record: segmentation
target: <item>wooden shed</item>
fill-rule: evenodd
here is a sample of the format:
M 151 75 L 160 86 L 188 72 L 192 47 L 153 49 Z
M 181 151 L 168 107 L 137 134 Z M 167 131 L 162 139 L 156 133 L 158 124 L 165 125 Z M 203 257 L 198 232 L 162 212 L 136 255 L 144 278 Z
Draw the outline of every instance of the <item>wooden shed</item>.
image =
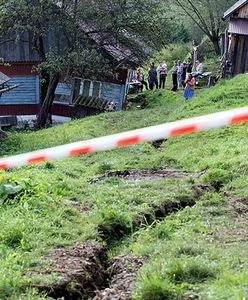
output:
M 0 70 L 11 78 L 10 83 L 19 87 L 5 94 L 0 98 L 0 115 L 33 115 L 37 114 L 40 108 L 40 103 L 41 93 L 39 76 L 33 72 L 35 66 L 37 66 L 41 61 L 39 56 L 32 46 L 32 32 L 27 31 L 21 34 L 20 39 L 16 39 L 15 33 L 9 33 L 0 38 L 0 56 L 9 66 L 0 65 Z M 130 69 L 138 63 L 132 49 L 131 49 L 122 42 L 117 41 L 115 38 L 104 40 L 101 34 L 101 31 L 97 31 L 94 26 L 80 22 L 78 25 L 91 42 L 98 45 L 99 50 L 109 62 L 110 69 L 111 73 L 110 78 L 101 78 L 101 82 L 85 78 L 80 80 L 80 88 L 79 95 L 90 98 L 97 98 L 99 102 L 110 101 L 115 103 L 116 110 L 122 109 L 128 90 L 131 74 Z M 69 117 L 73 116 L 74 107 L 76 99 L 74 93 L 74 86 L 75 78 L 65 78 L 69 81 L 64 83 L 64 77 L 57 87 L 54 104 L 50 112 L 52 114 Z M 44 49 L 49 48 L 53 42 L 58 43 L 62 47 L 60 39 L 61 35 L 55 32 L 49 32 L 44 41 Z M 62 1 L 55 1 L 56 5 L 59 9 L 63 3 Z M 152 51 L 144 45 L 144 49 Z M 70 12 L 67 16 L 70 17 Z
M 229 20 L 229 27 L 225 34 L 223 35 L 222 40 L 222 73 L 223 77 L 232 76 L 237 74 L 244 73 L 248 72 L 248 0 L 239 0 L 231 7 L 224 13 L 223 20 Z
M 7 35 L 2 38 L 0 42 L 0 55 L 4 60 L 5 64 L 0 65 L 0 72 L 9 77 L 9 84 L 18 87 L 8 92 L 1 95 L 0 102 L 0 115 L 35 115 L 39 112 L 40 106 L 40 79 L 38 75 L 33 72 L 34 68 L 40 63 L 39 57 L 31 46 L 32 35 L 26 32 L 20 41 L 16 42 L 14 37 Z M 127 69 L 124 65 L 128 60 L 131 55 L 124 46 L 118 46 L 112 47 L 105 45 L 104 51 L 113 65 L 114 70 L 112 78 L 104 78 L 102 82 L 96 82 L 88 79 L 82 80 L 81 89 L 84 95 L 89 97 L 93 96 L 98 98 L 99 102 L 107 100 L 115 102 L 116 111 L 121 109 L 125 100 L 128 87 L 129 74 Z M 71 78 L 68 82 L 60 82 L 56 90 L 56 95 L 53 107 L 50 114 L 68 117 L 72 117 L 76 114 L 74 106 L 76 100 L 72 94 L 73 92 L 72 86 L 75 79 Z

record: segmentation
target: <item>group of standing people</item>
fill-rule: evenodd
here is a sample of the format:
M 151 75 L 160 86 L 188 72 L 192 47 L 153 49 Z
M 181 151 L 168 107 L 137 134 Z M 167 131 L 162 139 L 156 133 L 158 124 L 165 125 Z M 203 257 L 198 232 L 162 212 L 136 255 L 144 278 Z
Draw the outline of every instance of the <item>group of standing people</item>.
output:
M 196 83 L 196 78 L 201 75 L 202 75 L 203 71 L 203 67 L 202 63 L 198 60 L 196 62 L 196 71 L 192 72 L 193 68 L 193 64 L 191 60 L 188 60 L 188 62 L 181 62 L 180 60 L 176 61 L 175 59 L 171 72 L 172 72 L 172 81 L 173 85 L 171 90 L 176 92 L 180 88 L 185 88 L 184 95 L 185 99 L 189 99 L 193 97 Z M 133 81 L 139 82 L 139 86 L 142 92 L 144 85 L 148 91 L 148 85 L 150 90 L 161 88 L 165 89 L 165 85 L 168 72 L 167 65 L 165 60 L 160 62 L 157 68 L 153 62 L 148 71 L 148 83 L 144 80 L 144 76 L 141 71 L 141 69 L 138 69 L 137 72 L 133 78 Z
M 139 68 L 134 76 L 133 75 L 132 82 L 136 84 L 137 84 L 141 91 L 142 93 L 143 89 L 143 86 L 145 86 L 147 91 L 148 89 L 152 90 L 155 88 L 161 88 L 165 89 L 165 85 L 168 71 L 166 61 L 162 61 L 158 67 L 156 68 L 154 63 L 151 64 L 149 69 L 148 72 L 148 83 L 144 80 L 144 76 L 140 68 Z M 158 73 L 159 75 L 159 80 L 158 77 Z

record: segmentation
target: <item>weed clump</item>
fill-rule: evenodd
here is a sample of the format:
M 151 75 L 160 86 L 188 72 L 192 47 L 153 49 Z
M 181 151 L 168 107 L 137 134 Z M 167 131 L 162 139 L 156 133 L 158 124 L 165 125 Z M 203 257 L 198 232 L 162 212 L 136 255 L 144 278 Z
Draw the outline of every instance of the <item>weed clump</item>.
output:
M 4 245 L 11 248 L 16 248 L 22 246 L 22 245 L 24 242 L 24 235 L 23 231 L 20 227 L 16 227 L 14 226 L 10 228 L 9 229 L 9 230 L 2 233 L 0 237 Z
M 216 273 L 216 271 L 213 267 L 209 262 L 201 261 L 200 261 L 196 259 L 190 259 L 185 259 L 183 262 L 181 259 L 177 259 L 173 260 L 166 271 L 167 274 L 170 279 L 176 283 L 185 282 L 193 284 L 197 282 L 203 282 L 208 279 L 211 278 L 215 277 Z
M 196 257 L 194 256 L 202 255 L 204 253 L 204 249 L 193 244 L 186 244 L 179 246 L 176 250 L 176 256 L 180 256 L 182 255 Z
M 202 178 L 204 182 L 209 184 L 214 187 L 214 188 L 217 192 L 220 191 L 221 188 L 230 181 L 232 180 L 232 176 L 229 171 L 218 169 L 210 169 Z
M 132 231 L 132 227 L 131 222 L 127 216 L 121 213 L 119 213 L 113 210 L 111 210 L 102 213 L 102 219 L 100 222 L 98 226 L 98 231 L 101 238 L 109 245 L 111 245 L 114 241 L 118 241 L 126 235 L 131 233 Z
M 142 285 L 138 288 L 134 297 L 135 300 L 161 300 L 161 299 L 165 300 L 169 300 L 176 299 L 176 293 L 175 288 L 173 284 L 167 280 L 161 280 L 161 278 L 159 274 L 155 275 L 151 276 L 151 277 L 147 275 L 144 279 L 143 277 Z

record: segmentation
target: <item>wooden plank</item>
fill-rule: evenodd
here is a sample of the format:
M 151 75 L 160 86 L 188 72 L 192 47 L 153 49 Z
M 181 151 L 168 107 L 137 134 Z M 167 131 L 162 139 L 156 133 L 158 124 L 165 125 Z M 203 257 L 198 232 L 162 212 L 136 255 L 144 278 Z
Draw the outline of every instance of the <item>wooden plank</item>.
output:
M 237 60 L 238 46 L 239 42 L 238 37 L 234 36 L 232 39 L 232 49 L 230 49 L 230 53 L 234 53 L 233 54 L 230 58 L 230 59 L 232 66 L 231 74 L 233 77 L 236 73 L 236 66 Z M 232 50 L 233 48 L 233 52 Z
M 15 33 L 9 33 L 4 35 L 1 39 L 2 43 L 0 45 L 0 57 L 4 58 L 5 61 L 40 61 L 39 56 L 35 50 L 31 47 L 30 47 L 32 40 L 32 34 L 28 32 L 24 32 L 26 33 L 21 34 L 21 41 L 16 42 L 16 37 Z
M 242 60 L 243 50 L 244 40 L 242 36 L 239 36 L 238 41 L 238 48 L 237 52 L 236 56 L 237 54 L 236 67 L 236 74 L 237 74 L 241 73 L 242 65 Z
M 51 114 L 54 115 L 62 116 L 67 117 L 72 117 L 73 111 L 74 108 L 72 106 L 60 104 L 53 104 L 51 111 Z
M 248 72 L 248 36 L 246 36 L 245 39 L 244 49 L 243 54 L 244 52 L 243 63 L 243 73 Z
M 14 105 L 8 105 L 10 104 L 4 105 L 0 104 L 0 115 L 4 116 L 9 115 L 35 115 L 38 113 L 39 109 L 39 105 L 38 104 L 34 104 L 28 105 L 30 104 Z
M 0 100 L 0 104 L 22 104 L 26 103 L 33 104 L 38 104 L 39 102 L 39 80 L 38 76 L 15 76 L 11 78 L 11 80 L 7 83 L 10 85 L 15 85 L 19 86 L 15 89 L 14 89 L 9 92 L 3 94 Z
M 241 8 L 238 12 L 238 17 L 243 18 L 248 18 L 248 4 L 247 4 Z

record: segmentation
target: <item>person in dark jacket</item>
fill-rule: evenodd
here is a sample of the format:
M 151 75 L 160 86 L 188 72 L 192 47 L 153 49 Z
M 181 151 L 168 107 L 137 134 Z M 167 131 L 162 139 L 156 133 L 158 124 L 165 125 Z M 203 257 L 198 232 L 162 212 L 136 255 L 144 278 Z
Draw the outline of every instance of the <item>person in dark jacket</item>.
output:
M 191 74 L 192 73 L 193 65 L 192 61 L 189 59 L 187 64 L 186 75 L 186 81 L 188 78 L 189 74 Z
M 186 62 L 184 60 L 183 65 L 182 80 L 183 87 L 185 88 L 186 85 L 185 80 L 186 80 L 187 66 Z
M 154 86 L 155 85 L 158 90 L 158 85 L 157 72 L 156 68 L 153 62 L 150 67 L 148 72 L 148 76 L 149 86 L 150 90 L 153 90 Z

